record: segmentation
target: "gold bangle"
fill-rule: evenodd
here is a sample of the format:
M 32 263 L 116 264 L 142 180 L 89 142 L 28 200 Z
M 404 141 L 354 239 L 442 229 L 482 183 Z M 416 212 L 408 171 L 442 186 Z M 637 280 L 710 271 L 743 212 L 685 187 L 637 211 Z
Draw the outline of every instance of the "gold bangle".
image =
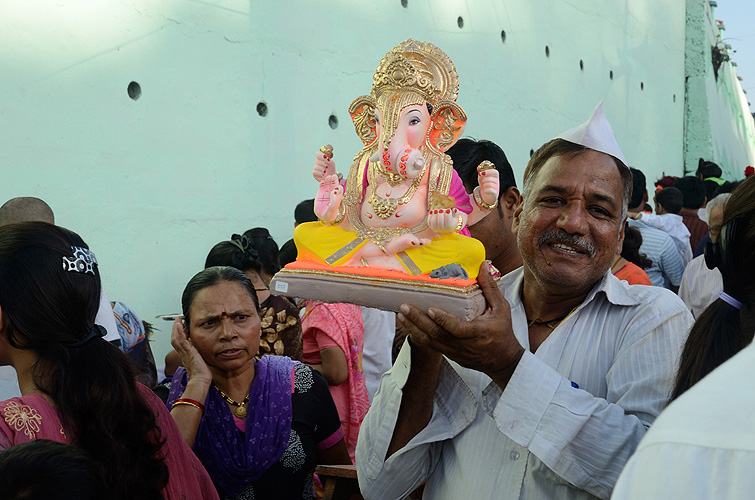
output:
M 455 229 L 455 232 L 459 233 L 463 228 L 464 226 L 463 219 L 461 211 L 457 216 L 458 217 L 458 221 L 457 225 Z
M 179 399 L 174 402 L 171 407 L 171 411 L 175 406 L 180 405 L 188 405 L 196 408 L 200 410 L 203 415 L 205 411 L 202 405 L 196 402 L 187 400 L 188 399 Z
M 331 225 L 336 225 L 340 224 L 343 220 L 345 216 L 345 211 L 342 201 L 339 205 L 338 215 L 337 216 L 330 224 Z
M 498 200 L 497 198 L 494 204 L 489 204 L 485 202 L 482 198 L 480 194 L 480 189 L 478 185 L 473 192 L 474 198 L 479 207 L 486 210 L 491 210 L 495 209 L 498 205 Z

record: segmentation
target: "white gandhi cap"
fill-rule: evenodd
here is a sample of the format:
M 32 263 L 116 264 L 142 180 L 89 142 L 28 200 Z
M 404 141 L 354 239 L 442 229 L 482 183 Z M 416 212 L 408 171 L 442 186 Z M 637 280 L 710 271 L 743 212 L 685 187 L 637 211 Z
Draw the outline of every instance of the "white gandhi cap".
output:
M 558 138 L 607 154 L 614 157 L 622 162 L 626 166 L 628 165 L 620 148 L 613 134 L 612 129 L 603 112 L 603 100 L 597 105 L 589 119 L 584 123 L 559 135 Z

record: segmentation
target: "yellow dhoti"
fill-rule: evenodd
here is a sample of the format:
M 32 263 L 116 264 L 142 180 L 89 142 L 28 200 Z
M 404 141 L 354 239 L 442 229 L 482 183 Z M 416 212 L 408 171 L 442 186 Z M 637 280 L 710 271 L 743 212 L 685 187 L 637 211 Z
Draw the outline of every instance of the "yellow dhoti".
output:
M 476 279 L 480 266 L 485 258 L 485 248 L 479 240 L 456 233 L 450 233 L 433 238 L 431 244 L 418 248 L 410 248 L 395 255 L 409 275 L 427 274 L 444 265 L 455 263 L 461 265 L 471 279 Z M 333 266 L 345 265 L 354 254 L 370 240 L 358 237 L 357 233 L 335 226 L 328 226 L 321 222 L 311 222 L 298 225 L 294 232 L 294 239 L 298 252 L 297 260 L 307 259 Z

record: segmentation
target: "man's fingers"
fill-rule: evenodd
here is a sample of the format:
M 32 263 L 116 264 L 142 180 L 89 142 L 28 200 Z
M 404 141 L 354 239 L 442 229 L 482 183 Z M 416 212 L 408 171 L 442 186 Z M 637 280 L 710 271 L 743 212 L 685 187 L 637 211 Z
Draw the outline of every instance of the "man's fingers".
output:
M 468 322 L 444 311 L 436 308 L 431 308 L 429 312 L 433 321 L 439 326 L 443 334 L 450 333 L 453 337 L 462 338 L 473 336 L 473 331 L 468 326 Z M 442 336 L 437 337 L 442 341 Z
M 490 274 L 488 261 L 484 261 L 481 265 L 477 280 L 484 297 L 490 308 L 495 311 L 506 307 L 507 303 L 497 284 Z
M 438 324 L 426 314 L 413 306 L 402 304 L 399 319 L 413 338 L 423 345 L 427 345 L 431 347 L 435 346 L 435 341 L 440 339 L 446 334 Z

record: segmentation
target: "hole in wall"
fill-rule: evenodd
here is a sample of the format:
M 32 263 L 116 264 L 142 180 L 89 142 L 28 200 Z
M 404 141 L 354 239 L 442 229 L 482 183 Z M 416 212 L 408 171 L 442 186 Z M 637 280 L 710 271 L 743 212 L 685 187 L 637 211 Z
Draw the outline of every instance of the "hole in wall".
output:
M 613 80 L 614 74 L 613 76 L 613 71 L 611 71 L 613 70 L 609 71 L 609 79 L 612 80 Z
M 401 0 L 401 5 L 403 8 L 407 8 L 408 6 L 408 0 Z
M 331 114 L 328 119 L 328 123 L 331 129 L 336 129 L 338 126 L 338 121 L 337 117 L 333 114 Z
M 505 30 L 501 30 L 501 39 L 504 44 L 506 40 L 506 34 Z
M 640 84 L 641 91 L 644 90 L 644 84 L 642 81 Z
M 263 117 L 267 115 L 268 111 L 268 107 L 264 101 L 262 101 L 257 104 L 256 109 L 259 115 Z
M 463 28 L 464 24 L 464 21 L 462 17 L 460 15 L 457 19 L 457 25 L 460 29 Z
M 141 95 L 141 88 L 138 82 L 133 81 L 129 83 L 127 89 L 127 93 L 130 98 L 135 101 L 139 99 Z
M 532 149 L 530 149 L 529 153 L 529 157 L 532 158 L 534 154 L 534 150 Z
M 549 57 L 550 53 L 550 50 L 548 46 L 546 46 L 545 49 L 545 53 L 546 57 Z
M 676 97 L 674 93 L 673 98 L 673 102 L 676 102 Z
M 580 60 L 579 64 L 581 72 L 582 71 L 584 71 L 584 65 L 583 60 Z

